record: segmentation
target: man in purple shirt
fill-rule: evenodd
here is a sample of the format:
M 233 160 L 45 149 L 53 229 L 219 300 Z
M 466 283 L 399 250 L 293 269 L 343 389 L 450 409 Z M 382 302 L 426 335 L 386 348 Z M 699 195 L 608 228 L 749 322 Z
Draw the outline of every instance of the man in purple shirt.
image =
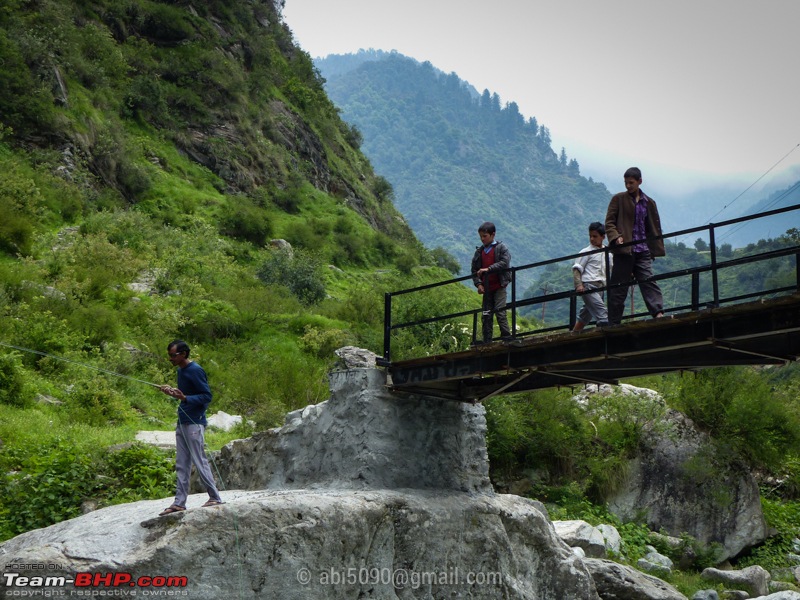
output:
M 646 306 L 651 315 L 656 318 L 663 316 L 663 302 L 662 293 L 657 283 L 648 279 L 653 276 L 652 261 L 656 257 L 665 255 L 660 220 L 655 201 L 641 190 L 642 177 L 640 169 L 633 167 L 625 171 L 624 178 L 626 190 L 613 196 L 609 204 L 605 221 L 605 226 L 609 245 L 615 253 L 614 264 L 610 279 L 610 284 L 625 283 L 630 284 L 633 278 L 638 284 Z M 629 285 L 623 285 L 609 289 L 609 323 L 618 325 L 621 321 Z M 621 246 L 630 242 L 635 244 Z

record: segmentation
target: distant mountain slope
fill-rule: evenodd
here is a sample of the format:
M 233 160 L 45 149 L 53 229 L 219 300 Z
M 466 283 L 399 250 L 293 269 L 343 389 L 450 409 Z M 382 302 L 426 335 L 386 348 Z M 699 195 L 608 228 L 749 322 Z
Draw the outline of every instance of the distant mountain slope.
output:
M 800 213 L 793 211 L 771 217 L 743 223 L 726 228 L 721 235 L 721 243 L 729 243 L 736 247 L 742 246 L 763 239 L 775 238 L 785 233 L 788 229 L 800 227 Z M 787 207 L 793 205 L 800 204 L 800 180 L 784 189 L 774 192 L 767 197 L 757 202 L 735 218 Z
M 445 76 L 429 63 L 421 63 L 396 53 L 388 53 L 375 60 L 363 61 L 353 55 L 350 72 L 342 68 L 347 63 L 340 55 L 314 61 L 326 81 L 326 90 L 345 120 L 355 125 L 363 135 L 362 150 L 395 188 L 395 203 L 419 238 L 430 247 L 441 246 L 453 254 L 465 268 L 478 242 L 477 225 L 489 219 L 498 225 L 498 238 L 509 243 L 516 266 L 576 251 L 585 245 L 587 224 L 603 219 L 610 195 L 605 186 L 580 176 L 578 162 L 552 150 L 549 131 L 533 118 L 525 120 L 514 101 L 501 107 L 500 98 L 487 90 L 477 99 L 470 92 L 471 87 L 454 73 Z

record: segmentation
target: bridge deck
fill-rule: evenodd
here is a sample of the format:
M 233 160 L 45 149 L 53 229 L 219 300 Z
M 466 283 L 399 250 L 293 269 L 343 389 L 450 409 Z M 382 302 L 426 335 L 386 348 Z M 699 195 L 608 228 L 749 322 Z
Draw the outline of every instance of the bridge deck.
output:
M 800 293 L 779 298 L 679 314 L 669 319 L 646 320 L 605 328 L 589 329 L 577 334 L 567 333 L 534 335 L 509 342 L 498 342 L 461 352 L 393 362 L 387 366 L 391 389 L 398 391 L 416 393 L 462 401 L 482 400 L 497 394 L 586 383 L 617 383 L 622 379 L 637 376 L 730 365 L 777 364 L 798 360 L 800 353 Z

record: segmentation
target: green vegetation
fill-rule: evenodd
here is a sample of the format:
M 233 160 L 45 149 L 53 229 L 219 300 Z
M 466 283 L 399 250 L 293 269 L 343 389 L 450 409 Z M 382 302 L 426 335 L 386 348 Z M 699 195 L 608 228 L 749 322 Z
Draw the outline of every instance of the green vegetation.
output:
M 668 580 L 690 598 L 695 591 L 710 587 L 697 576 L 702 569 L 715 564 L 715 547 L 705 547 L 684 533 L 680 548 L 669 548 L 642 523 L 623 523 L 608 511 L 605 504 L 626 476 L 628 461 L 636 452 L 643 431 L 658 427 L 664 408 L 634 396 L 614 395 L 606 397 L 591 394 L 582 406 L 572 399 L 577 390 L 563 389 L 492 398 L 487 402 L 488 446 L 493 480 L 504 484 L 511 481 L 526 495 L 546 503 L 552 519 L 582 519 L 592 524 L 608 523 L 617 527 L 622 538 L 622 556 L 616 558 L 635 565 L 649 543 L 681 565 Z M 757 564 L 769 569 L 787 569 L 793 541 L 800 533 L 800 381 L 797 364 L 782 367 L 709 369 L 692 374 L 647 377 L 631 383 L 660 391 L 668 407 L 683 411 L 712 436 L 716 455 L 735 457 L 756 474 L 761 485 L 763 510 L 768 524 L 778 533 L 738 561 L 739 567 Z M 697 477 L 711 476 L 699 463 Z
M 109 447 L 132 442 L 137 429 L 173 429 L 176 408 L 161 392 L 141 382 L 171 383 L 176 376 L 164 357 L 167 342 L 184 337 L 209 375 L 215 397 L 212 409 L 241 414 L 263 429 L 279 424 L 287 411 L 327 398 L 326 376 L 336 348 L 349 343 L 381 350 L 383 292 L 448 278 L 453 259 L 445 250 L 429 251 L 419 243 L 392 204 L 393 189 L 357 149 L 358 132 L 340 120 L 308 55 L 295 46 L 272 2 L 215 1 L 198 4 L 149 0 L 14 2 L 0 9 L 0 171 L 0 436 L 0 539 L 77 515 L 85 502 L 105 504 L 172 494 L 171 460 L 157 451 L 137 446 L 112 451 Z M 228 435 L 209 433 L 208 444 L 216 449 L 245 430 Z M 474 306 L 478 297 L 463 298 L 463 289 L 440 300 Z M 419 342 L 409 337 L 394 342 L 400 355 Z M 293 252 L 272 248 L 272 237 L 290 241 Z M 449 336 L 429 334 L 424 343 L 432 347 Z

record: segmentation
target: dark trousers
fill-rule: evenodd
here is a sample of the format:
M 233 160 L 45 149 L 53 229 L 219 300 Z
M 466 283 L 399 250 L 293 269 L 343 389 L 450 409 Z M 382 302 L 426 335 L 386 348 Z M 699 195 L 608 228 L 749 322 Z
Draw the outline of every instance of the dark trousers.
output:
M 618 283 L 630 283 L 633 279 L 637 282 L 646 306 L 652 317 L 663 311 L 663 301 L 661 289 L 655 281 L 645 281 L 653 276 L 652 263 L 652 258 L 649 252 L 635 252 L 631 254 L 615 254 L 610 281 L 612 285 Z M 608 293 L 609 300 L 608 311 L 610 324 L 620 324 L 624 310 L 629 286 L 612 287 Z
M 506 312 L 506 288 L 502 288 L 492 291 L 486 290 L 483 295 L 482 306 L 482 325 L 483 341 L 488 342 L 492 340 L 493 336 L 493 315 L 496 315 L 497 321 L 501 332 L 501 336 L 511 336 L 511 331 L 508 322 Z

